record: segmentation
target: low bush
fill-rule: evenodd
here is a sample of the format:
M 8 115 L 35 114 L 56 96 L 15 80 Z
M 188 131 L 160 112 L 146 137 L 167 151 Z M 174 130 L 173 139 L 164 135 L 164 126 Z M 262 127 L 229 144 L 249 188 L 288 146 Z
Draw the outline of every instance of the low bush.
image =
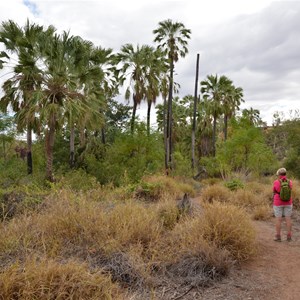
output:
M 233 179 L 224 183 L 225 187 L 227 187 L 229 190 L 234 191 L 239 189 L 243 189 L 244 188 L 244 184 L 241 180 L 237 179 Z
M 34 184 L 30 184 L 26 185 L 12 186 L 5 189 L 0 189 L 0 220 L 4 221 L 8 220 L 17 215 L 25 212 L 27 213 L 32 210 L 36 208 L 45 198 L 49 192 L 41 187 Z

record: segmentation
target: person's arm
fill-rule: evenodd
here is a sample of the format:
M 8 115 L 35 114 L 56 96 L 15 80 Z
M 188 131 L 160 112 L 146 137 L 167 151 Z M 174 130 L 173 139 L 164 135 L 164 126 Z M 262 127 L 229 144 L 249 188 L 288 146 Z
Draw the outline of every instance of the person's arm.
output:
M 279 180 L 275 180 L 273 184 L 273 197 L 275 194 L 279 194 L 280 188 L 280 184 Z

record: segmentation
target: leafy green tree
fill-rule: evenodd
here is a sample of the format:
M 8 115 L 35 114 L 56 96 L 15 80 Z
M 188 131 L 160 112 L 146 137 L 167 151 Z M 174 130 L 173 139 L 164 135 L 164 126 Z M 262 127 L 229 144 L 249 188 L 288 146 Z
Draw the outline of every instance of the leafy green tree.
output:
M 147 136 L 146 124 L 137 122 L 136 125 L 136 131 L 133 136 L 130 131 L 117 135 L 113 144 L 107 146 L 105 153 L 102 159 L 97 159 L 93 153 L 86 156 L 85 163 L 87 172 L 91 174 L 97 178 L 99 182 L 103 184 L 108 183 L 112 183 L 117 186 L 125 184 L 138 182 L 144 175 L 157 173 L 161 171 L 163 162 L 163 142 L 161 136 L 157 134 L 153 134 Z
M 1 107 L 2 111 L 6 111 L 10 106 L 17 115 L 17 123 L 20 130 L 26 128 L 27 132 L 27 164 L 28 174 L 32 174 L 32 129 L 39 130 L 35 110 L 31 105 L 31 101 L 33 94 L 39 87 L 41 83 L 42 70 L 38 64 L 39 63 L 41 47 L 44 36 L 52 35 L 55 29 L 51 26 L 45 29 L 41 26 L 35 24 L 31 24 L 28 19 L 24 27 L 19 27 L 14 21 L 10 20 L 6 22 L 2 22 L 0 32 L 0 42 L 4 44 L 7 52 L 2 52 L 1 56 L 6 58 L 7 60 L 5 65 L 9 65 L 17 56 L 17 62 L 13 68 L 13 75 L 3 84 L 4 95 L 1 99 Z M 18 115 L 22 111 L 27 111 L 25 119 Z M 1 64 L 3 65 L 3 60 Z
M 260 173 L 272 170 L 276 164 L 276 159 L 271 148 L 267 146 L 261 129 L 257 128 L 250 124 L 247 126 L 242 122 L 236 122 L 233 125 L 233 131 L 231 136 L 224 142 L 219 143 L 216 158 L 219 164 L 221 173 L 223 177 L 228 176 L 232 171 L 241 172 L 247 175 L 251 172 Z
M 278 145 L 284 145 L 285 149 L 284 154 L 285 154 L 281 162 L 285 165 L 288 170 L 298 178 L 300 178 L 300 169 L 299 165 L 300 161 L 299 157 L 300 153 L 300 144 L 299 140 L 300 136 L 300 121 L 299 117 L 294 119 L 286 120 L 280 127 L 281 128 L 280 133 L 281 131 L 280 141 L 278 141 Z M 279 127 L 277 131 L 278 132 Z
M 5 114 L 1 114 L 0 117 L 0 139 L 2 147 L 2 155 L 4 159 L 5 160 L 6 160 L 7 154 L 7 144 L 11 143 L 15 138 L 16 134 L 16 130 L 14 120 L 14 118 Z
M 154 42 L 158 43 L 158 47 L 162 49 L 167 56 L 169 63 L 169 73 L 168 101 L 167 120 L 167 140 L 166 144 L 167 146 L 166 153 L 167 161 L 166 170 L 172 169 L 172 103 L 173 97 L 174 75 L 174 67 L 176 62 L 178 61 L 179 57 L 184 57 L 188 52 L 187 44 L 191 34 L 191 30 L 186 28 L 183 23 L 177 22 L 167 19 L 167 20 L 159 22 L 157 29 L 153 30 L 153 34 L 155 35 Z
M 118 103 L 118 101 L 111 99 L 107 102 L 107 108 L 105 111 L 105 118 L 107 137 L 108 142 L 111 144 L 113 143 L 115 138 L 119 133 L 126 132 L 128 128 L 130 121 L 130 112 L 132 109 L 132 107 L 121 103 Z

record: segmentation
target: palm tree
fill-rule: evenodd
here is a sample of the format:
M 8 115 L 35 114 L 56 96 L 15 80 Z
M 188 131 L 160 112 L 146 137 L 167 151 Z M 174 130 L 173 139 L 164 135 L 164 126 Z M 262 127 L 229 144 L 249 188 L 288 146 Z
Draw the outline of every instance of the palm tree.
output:
M 168 160 L 168 166 L 166 166 L 167 171 L 172 168 L 172 105 L 173 93 L 174 71 L 174 64 L 178 61 L 179 57 L 184 57 L 188 52 L 187 44 L 190 38 L 191 30 L 185 28 L 184 24 L 179 22 L 174 22 L 168 19 L 159 23 L 157 29 L 153 30 L 155 37 L 153 41 L 158 43 L 160 48 L 164 51 L 167 56 L 169 63 L 169 73 L 170 71 L 169 80 L 168 107 L 167 114 L 167 149 L 166 153 Z
M 87 121 L 87 116 L 97 116 L 100 121 L 101 116 L 98 104 L 102 101 L 98 96 L 101 92 L 95 83 L 95 77 L 101 80 L 103 76 L 102 71 L 92 66 L 88 70 L 85 62 L 77 57 L 83 54 L 78 50 L 84 43 L 80 38 L 71 36 L 65 32 L 61 36 L 56 34 L 45 41 L 44 61 L 45 67 L 41 88 L 36 94 L 36 98 L 39 104 L 39 116 L 44 125 L 45 131 L 45 139 L 47 164 L 46 169 L 46 178 L 51 181 L 54 181 L 53 172 L 53 152 L 55 132 L 61 128 L 67 119 L 71 132 L 76 123 Z M 74 142 L 72 136 L 70 141 Z M 91 76 L 94 80 L 90 80 Z
M 121 68 L 117 70 L 121 78 L 121 84 L 123 85 L 125 80 L 129 75 L 129 84 L 126 89 L 125 95 L 125 99 L 129 100 L 132 94 L 133 104 L 133 109 L 131 121 L 131 133 L 134 134 L 134 127 L 136 112 L 137 107 L 146 96 L 146 82 L 147 58 L 149 50 L 149 46 L 145 45 L 141 46 L 137 45 L 135 49 L 132 44 L 127 44 L 122 46 L 120 52 L 115 56 L 115 60 L 117 64 L 121 64 Z
M 213 156 L 215 156 L 216 133 L 217 120 L 223 112 L 222 102 L 225 89 L 226 88 L 231 85 L 232 82 L 225 76 L 218 77 L 218 75 L 208 75 L 206 80 L 201 81 L 201 93 L 203 94 L 203 98 L 209 102 L 209 109 L 212 115 L 213 119 L 213 138 L 212 142 L 213 146 Z
M 76 106 L 71 102 L 66 102 L 68 106 L 65 110 L 65 114 L 70 128 L 70 167 L 73 168 L 75 164 L 75 148 L 74 144 L 75 136 L 75 124 L 78 130 L 84 131 L 88 129 L 98 130 L 104 126 L 104 121 L 103 114 L 105 103 L 104 94 L 108 94 L 111 90 L 109 86 L 109 82 L 106 78 L 110 73 L 109 66 L 112 50 L 94 46 L 90 41 L 83 40 L 79 37 L 74 37 L 70 40 L 72 44 L 71 48 L 76 49 L 75 53 L 71 52 L 69 58 L 72 65 L 74 65 L 71 76 L 77 77 L 77 92 L 81 91 L 81 95 L 79 98 L 79 102 Z M 77 108 L 82 106 L 81 111 Z
M 43 36 L 53 34 L 54 29 L 51 25 L 45 30 L 43 27 L 35 24 L 31 24 L 28 20 L 23 28 L 19 27 L 16 23 L 11 20 L 2 23 L 0 33 L 0 42 L 2 42 L 6 48 L 7 53 L 2 52 L 3 55 L 10 60 L 13 60 L 16 55 L 17 57 L 17 63 L 13 68 L 13 76 L 8 79 L 3 85 L 4 95 L 1 99 L 1 106 L 2 110 L 6 110 L 10 105 L 18 117 L 19 112 L 27 110 L 26 118 L 17 118 L 18 128 L 21 129 L 27 128 L 27 164 L 28 174 L 33 173 L 32 162 L 32 128 L 34 128 L 37 123 L 36 121 L 35 110 L 30 107 L 31 98 L 33 97 L 33 93 L 38 89 L 41 83 L 42 70 L 40 68 L 38 64 L 41 54 L 41 40 Z
M 260 116 L 260 111 L 251 107 L 248 109 L 243 109 L 242 113 L 242 117 L 250 123 L 250 125 L 256 126 L 262 123 L 262 120 Z
M 228 121 L 231 117 L 235 115 L 236 111 L 239 110 L 239 109 L 241 102 L 244 102 L 243 97 L 243 89 L 240 87 L 236 87 L 232 84 L 225 88 L 225 91 L 223 97 L 224 117 L 224 139 L 227 140 L 228 122 Z
M 208 100 L 207 99 L 203 99 L 199 104 L 198 112 L 199 116 L 197 119 L 197 135 L 199 136 L 198 143 L 198 154 L 199 158 L 205 156 L 209 156 L 212 151 L 212 138 L 213 134 L 212 121 L 212 117 L 210 111 L 210 104 Z
M 147 111 L 147 131 L 148 137 L 150 134 L 150 116 L 152 104 L 156 104 L 156 100 L 160 93 L 162 85 L 164 84 L 164 77 L 167 71 L 168 67 L 164 56 L 160 49 L 154 49 L 153 47 L 149 47 L 147 54 L 147 60 L 146 58 L 147 63 L 146 74 L 146 88 L 145 97 L 147 101 L 148 106 Z

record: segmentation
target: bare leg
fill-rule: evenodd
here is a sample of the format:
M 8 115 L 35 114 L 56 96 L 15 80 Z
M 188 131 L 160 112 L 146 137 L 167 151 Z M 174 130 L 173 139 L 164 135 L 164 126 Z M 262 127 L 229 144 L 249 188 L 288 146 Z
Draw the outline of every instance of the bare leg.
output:
M 275 225 L 276 231 L 276 235 L 279 236 L 281 235 L 281 229 L 282 217 L 276 217 L 276 227 Z
M 287 229 L 287 233 L 290 237 L 291 236 L 292 226 L 291 217 L 285 217 Z

